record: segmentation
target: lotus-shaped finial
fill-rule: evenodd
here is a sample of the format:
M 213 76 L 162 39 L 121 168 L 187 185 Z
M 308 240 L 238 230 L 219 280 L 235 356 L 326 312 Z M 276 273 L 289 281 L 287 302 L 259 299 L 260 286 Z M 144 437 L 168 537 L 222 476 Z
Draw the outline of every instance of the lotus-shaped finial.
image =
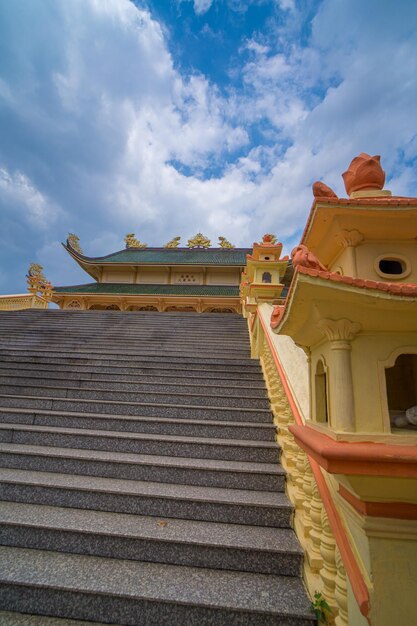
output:
M 382 169 L 379 155 L 371 156 L 365 153 L 362 153 L 353 159 L 347 171 L 342 174 L 346 190 L 349 196 L 353 192 L 365 189 L 373 189 L 382 190 L 385 182 L 385 173 Z

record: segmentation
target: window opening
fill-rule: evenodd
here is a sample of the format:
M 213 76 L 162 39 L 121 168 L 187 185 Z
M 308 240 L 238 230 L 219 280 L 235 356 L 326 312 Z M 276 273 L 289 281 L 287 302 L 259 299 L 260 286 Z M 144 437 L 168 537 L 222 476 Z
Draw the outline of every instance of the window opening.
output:
M 417 429 L 417 354 L 401 354 L 396 360 L 394 366 L 385 369 L 388 407 L 391 425 L 397 428 Z
M 322 423 L 328 423 L 328 414 L 327 391 L 327 378 L 325 370 L 321 359 L 317 364 L 316 370 L 315 381 L 315 389 L 316 411 L 316 421 Z

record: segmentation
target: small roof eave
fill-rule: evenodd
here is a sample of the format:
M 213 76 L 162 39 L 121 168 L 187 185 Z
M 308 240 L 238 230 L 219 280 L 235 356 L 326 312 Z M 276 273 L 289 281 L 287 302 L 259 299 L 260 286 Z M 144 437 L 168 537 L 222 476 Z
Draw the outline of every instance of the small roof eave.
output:
M 357 280 L 357 285 L 297 271 L 290 289 L 280 323 L 273 331 L 278 334 L 288 335 L 299 345 L 311 347 L 322 341 L 323 336 L 317 323 L 322 318 L 344 319 L 348 308 L 350 320 L 360 323 L 362 331 L 379 333 L 408 332 L 417 332 L 417 320 L 415 313 L 417 298 L 417 285 L 404 285 L 409 288 L 409 293 L 394 293 L 377 287 L 374 281 Z

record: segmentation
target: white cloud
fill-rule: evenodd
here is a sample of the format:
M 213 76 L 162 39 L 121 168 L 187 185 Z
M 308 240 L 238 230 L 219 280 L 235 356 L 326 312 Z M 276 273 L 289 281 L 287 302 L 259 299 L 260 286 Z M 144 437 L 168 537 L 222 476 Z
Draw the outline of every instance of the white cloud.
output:
M 200 15 L 206 13 L 210 8 L 212 4 L 213 0 L 194 0 L 194 9 L 196 13 L 196 14 Z
M 24 222 L 29 222 L 30 225 L 36 228 L 45 229 L 57 218 L 60 210 L 48 197 L 39 191 L 25 174 L 19 171 L 10 172 L 5 168 L 0 168 L 0 192 L 2 208 L 4 212 L 8 211 L 15 216 L 19 215 Z

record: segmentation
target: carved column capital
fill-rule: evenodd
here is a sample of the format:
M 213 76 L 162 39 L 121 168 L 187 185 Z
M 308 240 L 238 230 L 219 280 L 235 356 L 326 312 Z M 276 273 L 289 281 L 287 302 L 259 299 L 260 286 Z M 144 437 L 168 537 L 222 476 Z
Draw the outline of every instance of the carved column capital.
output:
M 354 229 L 352 230 L 343 230 L 335 235 L 335 240 L 340 246 L 345 248 L 350 246 L 352 247 L 356 246 L 361 243 L 364 239 L 364 235 L 359 231 Z
M 351 321 L 345 318 L 335 320 L 324 318 L 318 321 L 317 325 L 324 335 L 329 341 L 345 341 L 349 342 L 353 340 L 356 334 L 360 331 L 361 327 L 359 323 Z

